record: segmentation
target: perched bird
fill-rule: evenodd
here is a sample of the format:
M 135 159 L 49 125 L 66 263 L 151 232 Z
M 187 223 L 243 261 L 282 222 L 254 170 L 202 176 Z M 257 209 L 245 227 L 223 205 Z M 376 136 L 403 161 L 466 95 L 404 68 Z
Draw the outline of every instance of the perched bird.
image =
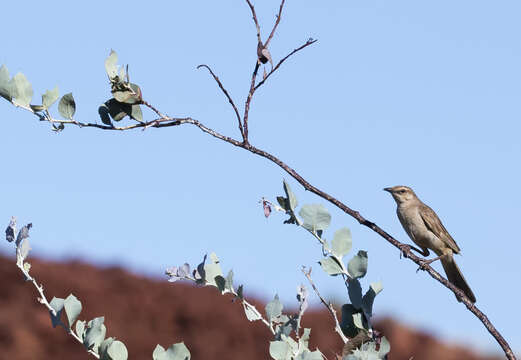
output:
M 396 186 L 383 189 L 392 195 L 397 204 L 397 215 L 404 229 L 413 242 L 421 248 L 410 247 L 424 256 L 429 256 L 429 248 L 436 253 L 437 257 L 426 261 L 427 265 L 439 259 L 440 259 L 448 280 L 454 285 L 463 291 L 470 300 L 474 303 L 476 299 L 455 261 L 453 255 L 460 253 L 460 249 L 439 219 L 435 212 L 418 198 L 412 189 L 406 186 Z

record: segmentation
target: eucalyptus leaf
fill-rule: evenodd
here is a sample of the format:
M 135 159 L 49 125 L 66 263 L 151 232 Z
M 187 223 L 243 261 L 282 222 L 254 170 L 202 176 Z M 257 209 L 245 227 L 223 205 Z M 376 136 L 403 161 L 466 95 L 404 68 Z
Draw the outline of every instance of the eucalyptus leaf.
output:
M 52 90 L 47 90 L 42 96 L 42 106 L 46 109 L 50 108 L 58 99 L 59 97 L 59 91 L 57 86 Z
M 342 228 L 335 232 L 334 237 L 331 243 L 331 249 L 334 254 L 341 259 L 345 255 L 351 250 L 352 244 L 352 239 L 350 230 L 347 228 Z
M 105 337 L 106 332 L 106 328 L 104 324 L 104 317 L 98 317 L 88 322 L 84 338 L 84 346 L 88 349 L 97 349 L 100 344 L 101 344 Z
M 362 301 L 362 308 L 367 318 L 371 318 L 372 316 L 372 312 L 374 300 L 377 294 L 382 291 L 383 287 L 380 281 L 377 283 L 371 283 L 369 290 L 364 295 Z
M 75 333 L 83 342 L 85 333 L 85 328 L 86 322 L 84 321 L 77 321 L 75 327 Z
M 100 355 L 101 359 L 102 360 L 112 360 L 109 358 L 109 354 L 108 356 L 107 351 L 109 347 L 114 341 L 115 340 L 113 337 L 109 337 L 102 341 L 98 349 L 98 354 Z
M 60 101 L 58 105 L 58 110 L 61 116 L 65 117 L 64 118 L 72 120 L 76 110 L 76 105 L 72 93 L 68 93 L 63 96 L 60 100 Z
M 227 275 L 226 278 L 225 287 L 228 291 L 232 292 L 234 291 L 233 284 L 233 274 L 234 276 L 233 270 L 230 270 Z
M 30 243 L 28 239 L 24 240 L 19 248 L 19 252 L 20 256 L 24 261 L 27 257 L 29 252 L 32 248 L 31 249 Z
M 214 279 L 217 287 L 222 294 L 225 290 L 226 286 L 226 281 L 224 277 L 220 275 L 217 275 Z
M 381 338 L 380 345 L 379 349 L 378 354 L 382 359 L 390 352 L 391 348 L 390 344 L 387 338 L 385 336 Z
M 258 312 L 253 305 L 247 305 L 243 303 L 244 310 L 247 318 L 250 321 L 254 321 L 261 320 L 262 318 Z M 253 306 L 253 310 L 252 308 Z
M 128 351 L 126 347 L 121 341 L 115 340 L 110 345 L 107 350 L 107 353 L 111 360 L 124 360 L 128 359 Z
M 9 80 L 10 80 L 9 74 L 8 70 L 6 66 L 2 65 L 0 68 L 0 96 L 10 102 L 12 101 L 13 93 L 12 85 Z
M 184 343 L 180 342 L 181 343 L 174 344 L 167 349 L 163 356 L 158 358 L 160 360 L 189 360 L 191 359 L 191 355 L 188 349 Z
M 341 265 L 331 256 L 329 256 L 319 261 L 319 263 L 324 271 L 330 275 L 334 276 L 340 274 L 344 273 L 344 271 Z
M 153 356 L 153 360 L 160 360 L 160 358 L 166 351 L 162 346 L 158 344 L 155 348 L 152 355 Z
M 272 341 L 270 342 L 269 351 L 270 355 L 273 359 L 278 360 L 290 360 L 292 356 L 291 349 L 288 343 L 284 341 Z
M 356 309 L 361 309 L 362 307 L 362 291 L 360 282 L 356 279 L 349 279 L 348 282 L 348 292 L 351 303 Z
M 298 205 L 298 201 L 296 197 L 291 189 L 290 185 L 284 180 L 283 181 L 283 186 L 286 197 L 288 201 L 287 204 L 289 206 L 289 210 L 295 210 L 295 209 Z
M 143 122 L 143 116 L 142 111 L 140 105 L 132 105 L 131 110 L 130 117 L 139 122 Z
M 54 328 L 59 325 L 60 325 L 61 321 L 60 318 L 64 305 L 64 299 L 60 298 L 53 297 L 53 298 L 50 303 L 50 306 L 55 310 L 56 314 L 55 316 L 50 310 L 50 312 L 51 320 L 53 328 Z
M 274 319 L 278 317 L 282 314 L 283 306 L 283 305 L 280 301 L 278 295 L 275 295 L 274 299 L 267 304 L 265 308 L 266 313 L 268 321 L 270 322 Z
M 33 91 L 32 86 L 23 73 L 18 73 L 11 79 L 10 83 L 14 92 L 12 95 L 15 101 L 20 105 L 28 107 L 30 104 L 33 95 Z
M 311 232 L 315 232 L 327 229 L 331 221 L 331 216 L 328 211 L 323 205 L 319 204 L 307 204 L 302 207 L 299 214 L 302 218 L 304 222 L 302 226 Z
M 352 278 L 360 278 L 366 275 L 368 264 L 368 256 L 366 251 L 361 250 L 348 262 L 348 272 Z
M 118 58 L 116 52 L 112 49 L 108 57 L 106 58 L 105 63 L 105 68 L 108 76 L 111 80 L 115 78 L 118 74 L 117 68 L 117 64 Z
M 68 318 L 69 327 L 73 327 L 72 326 L 76 320 L 80 313 L 82 309 L 82 305 L 80 301 L 72 294 L 70 294 L 64 301 L 64 306 L 67 318 Z

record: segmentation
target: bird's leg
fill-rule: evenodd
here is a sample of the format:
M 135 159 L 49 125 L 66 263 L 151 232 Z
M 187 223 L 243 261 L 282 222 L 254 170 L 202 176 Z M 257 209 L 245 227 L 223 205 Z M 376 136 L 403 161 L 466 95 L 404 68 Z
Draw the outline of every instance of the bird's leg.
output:
M 448 255 L 447 254 L 443 254 L 432 259 L 422 259 L 420 265 L 417 270 L 417 272 L 420 270 L 426 270 L 426 267 L 435 261 L 439 260 L 444 257 Z
M 400 257 L 401 259 L 402 255 L 406 258 L 407 258 L 407 253 L 411 251 L 412 250 L 414 250 L 423 256 L 427 256 L 430 254 L 428 250 L 429 249 L 421 250 L 411 245 L 407 244 L 401 244 L 399 247 L 401 251 L 400 253 Z

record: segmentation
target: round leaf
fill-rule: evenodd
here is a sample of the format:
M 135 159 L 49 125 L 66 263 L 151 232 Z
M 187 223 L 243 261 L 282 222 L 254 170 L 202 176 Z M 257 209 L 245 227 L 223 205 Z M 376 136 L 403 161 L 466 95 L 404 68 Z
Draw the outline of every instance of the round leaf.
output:
M 347 228 L 343 228 L 335 232 L 334 237 L 331 244 L 332 246 L 332 251 L 337 257 L 341 258 L 351 250 L 352 244 L 351 231 Z
M 332 257 L 328 257 L 319 261 L 319 263 L 325 272 L 332 276 L 344 273 L 344 271 L 341 265 Z
M 331 221 L 331 216 L 328 211 L 323 205 L 319 204 L 308 204 L 303 206 L 299 213 L 302 218 L 304 222 L 302 226 L 308 230 L 314 232 L 327 229 Z
M 112 342 L 107 351 L 107 355 L 109 355 L 110 359 L 113 360 L 126 360 L 128 357 L 128 352 L 126 346 L 120 341 L 117 340 Z
M 364 277 L 367 271 L 368 261 L 367 251 L 360 250 L 357 255 L 350 260 L 348 264 L 348 271 L 351 277 L 356 278 Z
M 61 116 L 62 116 L 67 119 L 72 119 L 75 113 L 76 107 L 75 101 L 71 92 L 63 96 L 60 100 L 59 104 L 58 105 L 58 110 Z

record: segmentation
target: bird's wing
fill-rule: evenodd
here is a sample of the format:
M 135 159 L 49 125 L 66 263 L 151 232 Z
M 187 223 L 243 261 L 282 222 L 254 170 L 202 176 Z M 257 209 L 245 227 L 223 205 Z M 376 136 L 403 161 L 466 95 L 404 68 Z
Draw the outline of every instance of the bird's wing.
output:
M 420 208 L 420 214 L 427 228 L 432 232 L 448 246 L 452 249 L 454 253 L 459 253 L 460 249 L 454 240 L 448 232 L 436 214 L 431 208 L 424 204 Z

